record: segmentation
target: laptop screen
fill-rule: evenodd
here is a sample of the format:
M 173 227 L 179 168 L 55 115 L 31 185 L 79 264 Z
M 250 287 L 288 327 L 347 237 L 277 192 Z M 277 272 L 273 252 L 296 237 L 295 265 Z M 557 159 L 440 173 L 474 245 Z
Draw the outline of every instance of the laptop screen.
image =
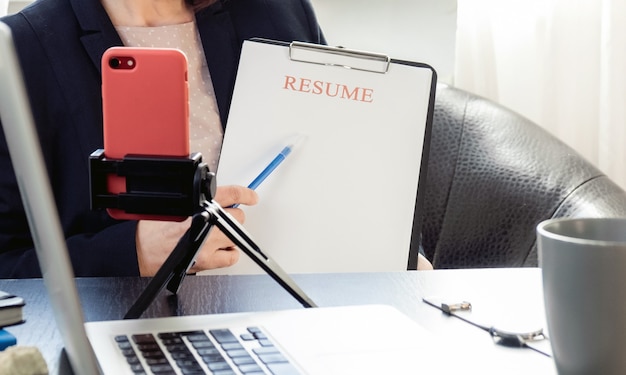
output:
M 10 28 L 0 21 L 0 118 L 16 175 L 43 277 L 54 313 L 58 328 L 63 338 L 68 357 L 75 372 L 81 374 L 96 374 L 100 372 L 93 352 L 86 335 L 83 324 L 83 315 L 74 281 L 74 277 L 52 192 L 40 147 L 13 42 Z

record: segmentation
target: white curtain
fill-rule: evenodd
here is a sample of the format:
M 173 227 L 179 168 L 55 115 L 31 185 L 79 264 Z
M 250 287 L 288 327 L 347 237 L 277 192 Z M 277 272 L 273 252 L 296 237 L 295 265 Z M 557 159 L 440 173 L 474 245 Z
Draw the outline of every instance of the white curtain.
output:
M 9 0 L 0 0 L 0 17 L 1 17 L 7 14 L 8 10 Z
M 626 189 L 626 0 L 458 0 L 458 14 L 454 82 L 456 86 L 489 98 L 520 113 L 543 127 L 574 148 L 622 187 Z

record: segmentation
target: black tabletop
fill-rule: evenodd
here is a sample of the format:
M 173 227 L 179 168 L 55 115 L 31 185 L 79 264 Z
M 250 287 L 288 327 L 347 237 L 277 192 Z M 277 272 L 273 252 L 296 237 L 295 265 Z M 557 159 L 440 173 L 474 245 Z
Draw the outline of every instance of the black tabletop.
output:
M 457 348 L 467 344 L 484 355 L 486 361 L 501 363 L 505 368 L 542 373 L 554 373 L 552 360 L 527 349 L 502 348 L 494 344 L 488 334 L 458 319 L 447 316 L 421 300 L 423 296 L 442 295 L 510 301 L 520 300 L 534 310 L 542 309 L 540 275 L 538 269 L 494 269 L 490 270 L 421 271 L 372 273 L 304 274 L 292 276 L 302 289 L 321 307 L 366 304 L 387 304 L 395 307 L 444 339 L 450 339 Z M 143 318 L 179 315 L 189 315 L 304 308 L 267 275 L 238 275 L 234 276 L 189 276 L 185 280 L 177 296 L 163 290 L 144 313 Z M 42 279 L 0 280 L 0 289 L 25 298 L 25 324 L 6 328 L 18 338 L 18 345 L 36 345 L 45 357 L 52 375 L 70 373 L 62 350 L 63 344 L 55 323 Z M 86 321 L 121 319 L 148 283 L 148 278 L 77 278 L 76 282 Z

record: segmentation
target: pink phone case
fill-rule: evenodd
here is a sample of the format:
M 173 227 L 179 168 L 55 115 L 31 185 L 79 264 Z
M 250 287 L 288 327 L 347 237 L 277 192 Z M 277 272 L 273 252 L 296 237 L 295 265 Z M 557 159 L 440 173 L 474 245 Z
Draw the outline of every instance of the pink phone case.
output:
M 189 157 L 189 117 L 187 71 L 187 59 L 181 51 L 175 49 L 112 47 L 105 52 L 102 59 L 102 81 L 104 148 L 105 157 L 109 159 L 120 159 L 129 154 L 137 155 Z M 184 220 L 180 217 L 130 214 L 118 209 L 108 209 L 109 214 L 115 219 L 150 220 Z M 116 194 L 126 192 L 125 177 L 110 176 L 108 180 L 108 192 Z

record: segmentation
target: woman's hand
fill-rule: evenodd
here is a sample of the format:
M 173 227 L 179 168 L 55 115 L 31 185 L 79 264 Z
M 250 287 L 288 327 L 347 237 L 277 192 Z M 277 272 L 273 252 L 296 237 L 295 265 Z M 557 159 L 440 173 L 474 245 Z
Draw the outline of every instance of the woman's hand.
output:
M 191 217 L 182 222 L 149 221 L 145 220 L 139 221 L 136 233 L 136 245 L 140 276 L 154 276 L 180 239 L 190 226 Z M 232 241 L 225 236 L 218 228 L 214 227 L 210 232 L 196 257 L 194 266 L 189 271 L 193 272 L 231 266 L 239 260 L 239 252 Z M 253 190 L 240 186 L 219 186 L 216 192 L 215 201 L 223 207 L 229 207 L 235 204 L 253 205 L 257 203 L 259 197 Z M 238 208 L 226 208 L 224 209 L 242 224 L 245 218 L 244 212 Z
M 418 253 L 418 261 L 417 270 L 433 270 L 433 267 L 430 261 L 420 253 L 419 255 Z

